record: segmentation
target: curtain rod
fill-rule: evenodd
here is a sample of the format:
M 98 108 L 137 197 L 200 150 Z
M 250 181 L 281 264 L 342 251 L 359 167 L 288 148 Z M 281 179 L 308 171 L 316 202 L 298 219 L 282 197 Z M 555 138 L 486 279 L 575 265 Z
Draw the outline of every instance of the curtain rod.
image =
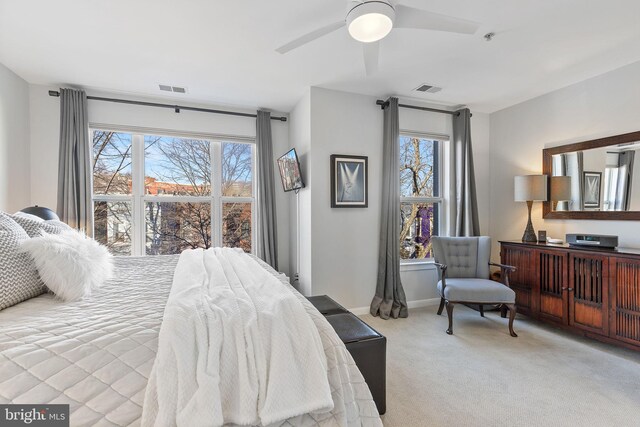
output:
M 210 109 L 195 107 L 148 102 L 121 99 L 91 96 L 86 96 L 88 100 L 93 100 L 110 102 L 146 106 L 164 108 L 172 108 L 177 114 L 182 110 L 220 114 L 230 115 L 235 116 L 257 118 L 256 114 L 236 112 L 223 110 Z M 286 117 L 271 116 L 271 120 L 275 120 L 283 122 L 287 121 Z M 49 90 L 49 96 L 56 97 L 60 97 L 60 92 Z
M 398 107 L 433 112 L 446 114 L 459 116 L 460 112 L 456 111 L 452 111 L 425 107 L 416 106 L 404 104 L 398 104 Z M 377 100 L 375 104 L 381 106 L 381 109 L 384 109 L 390 103 L 387 101 Z

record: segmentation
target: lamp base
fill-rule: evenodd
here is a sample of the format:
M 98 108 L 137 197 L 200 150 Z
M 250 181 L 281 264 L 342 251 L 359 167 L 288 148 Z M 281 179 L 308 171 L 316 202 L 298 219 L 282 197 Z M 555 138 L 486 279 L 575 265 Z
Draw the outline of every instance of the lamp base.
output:
M 538 240 L 532 224 L 531 217 L 531 212 L 533 201 L 527 201 L 528 213 L 528 222 L 522 238 L 522 242 L 538 242 Z

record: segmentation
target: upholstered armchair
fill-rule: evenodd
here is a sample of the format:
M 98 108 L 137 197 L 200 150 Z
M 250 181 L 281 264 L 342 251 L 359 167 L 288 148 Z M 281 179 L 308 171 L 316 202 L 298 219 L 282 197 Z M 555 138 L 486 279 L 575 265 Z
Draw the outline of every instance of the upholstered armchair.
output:
M 486 236 L 476 237 L 434 237 L 431 240 L 436 265 L 439 269 L 439 281 L 437 286 L 441 299 L 437 314 L 440 315 L 446 305 L 449 323 L 446 331 L 450 336 L 453 332 L 453 308 L 457 303 L 472 304 L 478 304 L 480 308 L 480 314 L 484 317 L 483 305 L 501 305 L 501 314 L 504 319 L 508 308 L 509 314 L 509 332 L 512 337 L 518 337 L 513 328 L 513 322 L 516 314 L 515 293 L 509 286 L 509 272 L 515 271 L 515 267 L 490 262 L 491 238 Z M 502 271 L 502 283 L 490 280 L 490 265 L 500 267 Z

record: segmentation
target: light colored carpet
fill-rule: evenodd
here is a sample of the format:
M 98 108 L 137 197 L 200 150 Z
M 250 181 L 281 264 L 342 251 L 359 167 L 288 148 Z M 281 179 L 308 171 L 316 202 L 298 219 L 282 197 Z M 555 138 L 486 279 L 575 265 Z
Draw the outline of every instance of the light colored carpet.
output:
M 508 335 L 507 319 L 502 319 L 497 312 L 487 313 L 484 319 L 476 311 L 457 305 L 454 312 L 454 336 L 444 333 L 447 326 L 446 310 L 441 317 L 435 314 L 437 306 L 410 310 L 409 318 L 386 321 L 369 315 L 361 316 L 363 320 L 387 337 L 387 413 L 383 417 L 384 424 L 389 427 L 436 426 L 640 426 L 640 354 L 572 335 L 520 316 L 516 319 L 514 328 L 519 337 L 514 339 Z

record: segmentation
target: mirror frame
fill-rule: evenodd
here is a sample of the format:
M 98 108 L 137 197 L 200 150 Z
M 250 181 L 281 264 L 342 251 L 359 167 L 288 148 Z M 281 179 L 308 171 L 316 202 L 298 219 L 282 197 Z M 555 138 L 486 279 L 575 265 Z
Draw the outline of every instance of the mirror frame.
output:
M 640 131 L 628 133 L 592 140 L 543 149 L 543 174 L 552 177 L 552 156 L 558 154 L 576 151 L 581 151 L 625 143 L 640 141 Z M 640 220 L 640 211 L 551 211 L 551 201 L 545 201 L 543 204 L 543 219 L 571 219 L 594 220 Z

